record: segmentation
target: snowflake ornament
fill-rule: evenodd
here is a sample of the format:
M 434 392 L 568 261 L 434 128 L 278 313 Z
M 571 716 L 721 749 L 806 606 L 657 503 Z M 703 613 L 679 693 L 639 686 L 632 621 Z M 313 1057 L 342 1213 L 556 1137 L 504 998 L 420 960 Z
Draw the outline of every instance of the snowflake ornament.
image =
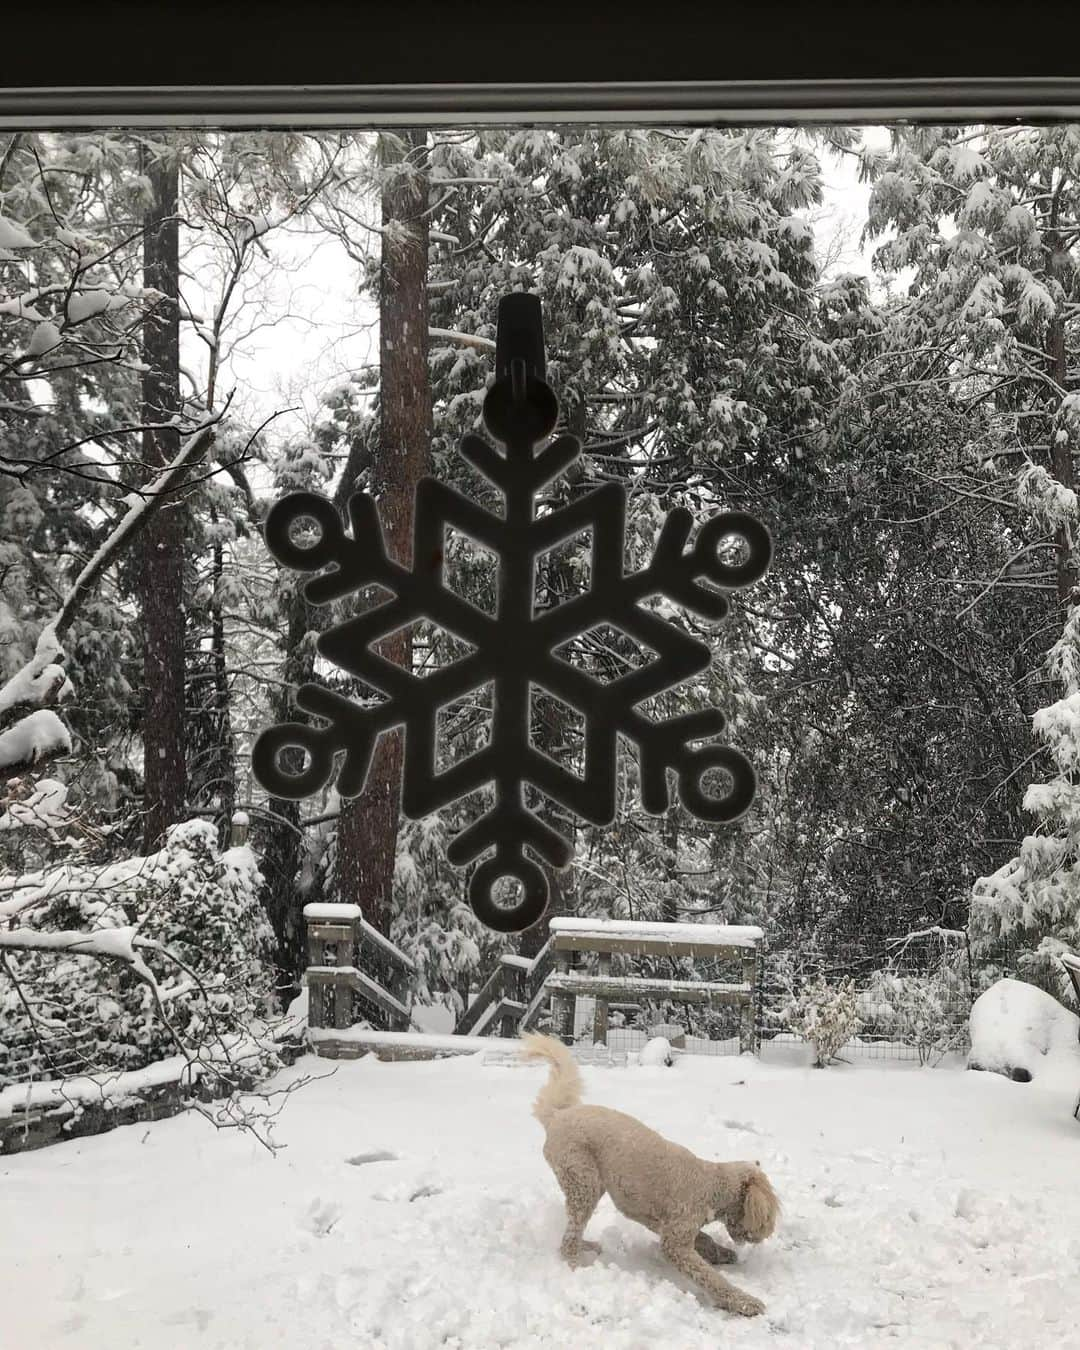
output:
M 626 494 L 621 484 L 607 483 L 566 506 L 537 515 L 536 494 L 581 456 L 581 442 L 567 434 L 548 440 L 556 425 L 559 405 L 546 377 L 539 299 L 519 292 L 499 302 L 495 380 L 484 399 L 482 420 L 505 454 L 477 434 L 465 435 L 459 452 L 505 499 L 501 517 L 430 477 L 416 487 L 412 569 L 388 558 L 374 500 L 360 492 L 347 503 L 351 535 L 331 501 L 311 492 L 290 493 L 271 509 L 265 527 L 266 546 L 288 568 L 321 574 L 304 584 L 311 603 L 326 604 L 374 584 L 388 591 L 391 599 L 322 633 L 316 646 L 323 656 L 382 695 L 382 701 L 364 707 L 321 685 L 305 684 L 296 692 L 297 705 L 326 724 L 284 723 L 266 729 L 253 746 L 253 773 L 268 792 L 293 800 L 313 794 L 330 783 L 340 754 L 336 788 L 344 799 L 362 792 L 378 735 L 397 726 L 406 729 L 401 809 L 408 818 L 419 819 L 490 783 L 494 804 L 451 841 L 446 856 L 457 866 L 479 862 L 470 881 L 469 900 L 480 921 L 498 932 L 521 931 L 543 917 L 549 888 L 538 859 L 560 869 L 571 860 L 572 843 L 525 805 L 526 784 L 596 826 L 615 819 L 618 735 L 637 746 L 642 807 L 654 816 L 668 809 L 670 770 L 683 805 L 702 821 L 733 822 L 748 810 L 756 789 L 754 770 L 743 753 L 715 741 L 726 721 L 715 708 L 655 721 L 638 706 L 709 667 L 709 647 L 640 603 L 658 595 L 702 617 L 719 621 L 730 609 L 725 592 L 755 583 L 768 570 L 773 546 L 766 527 L 744 512 L 720 513 L 702 524 L 688 549 L 693 517 L 685 507 L 668 513 L 648 567 L 624 573 Z M 436 765 L 436 720 L 440 708 L 490 683 L 494 692 L 489 744 L 440 773 Z M 592 530 L 591 585 L 581 594 L 539 614 L 533 611 L 536 557 L 584 530 Z M 580 712 L 585 724 L 583 777 L 567 770 L 533 745 L 528 731 L 532 687 L 544 690 Z M 374 642 L 423 618 L 471 645 L 472 653 L 421 678 L 372 651 Z M 604 683 L 557 655 L 557 648 L 601 625 L 610 626 L 654 649 L 655 661 Z M 444 579 L 445 531 L 454 528 L 495 554 L 499 562 L 497 611 L 491 616 L 450 590 Z M 516 904 L 497 903 L 495 886 L 506 877 L 521 884 Z M 307 764 L 290 773 L 281 758 L 290 747 L 306 752 Z M 721 559 L 721 545 L 740 539 L 745 557 L 736 564 Z M 728 783 L 722 796 L 706 789 L 705 776 L 716 769 Z M 292 532 L 303 521 L 316 528 L 301 542 Z

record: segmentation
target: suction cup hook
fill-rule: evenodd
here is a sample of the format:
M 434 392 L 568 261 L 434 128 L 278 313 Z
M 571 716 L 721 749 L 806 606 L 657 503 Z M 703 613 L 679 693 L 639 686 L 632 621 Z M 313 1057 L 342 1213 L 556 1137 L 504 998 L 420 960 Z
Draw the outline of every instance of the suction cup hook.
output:
M 484 404 L 484 419 L 490 433 L 504 444 L 536 445 L 551 433 L 558 418 L 558 402 L 546 379 L 546 365 L 541 307 L 538 296 L 520 292 L 503 297 L 498 306 L 496 338 L 495 383 L 488 392 Z

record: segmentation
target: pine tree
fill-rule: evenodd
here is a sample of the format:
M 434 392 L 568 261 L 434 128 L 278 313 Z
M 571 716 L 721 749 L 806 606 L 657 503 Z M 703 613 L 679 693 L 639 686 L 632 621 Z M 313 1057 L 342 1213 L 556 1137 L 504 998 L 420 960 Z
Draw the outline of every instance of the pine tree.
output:
M 377 502 L 388 553 L 406 566 L 410 565 L 414 489 L 430 463 L 430 401 L 427 358 L 428 199 L 425 132 L 382 133 L 379 142 L 382 219 L 382 253 L 379 279 L 380 331 L 379 435 L 370 477 L 370 489 Z M 369 922 L 384 932 L 389 930 L 398 829 L 403 745 L 400 731 L 379 738 L 363 793 L 343 807 L 337 830 L 337 892 L 340 898 L 360 905 Z M 376 649 L 386 658 L 408 668 L 413 660 L 410 634 L 405 629 L 383 640 Z
M 157 849 L 168 827 L 185 817 L 187 802 L 187 768 L 185 750 L 185 513 L 181 499 L 164 506 L 140 539 L 137 578 L 144 657 L 142 736 L 144 791 L 144 853 Z M 149 477 L 175 457 L 179 447 L 180 386 L 179 359 L 179 160 L 177 148 L 167 138 L 157 143 L 143 142 L 140 161 L 149 191 L 144 218 L 144 286 L 160 296 L 144 321 L 142 394 L 143 456 Z
M 630 491 L 630 565 L 649 554 L 666 510 L 679 503 L 704 514 L 722 506 L 748 508 L 782 531 L 773 495 L 796 442 L 813 446 L 821 426 L 817 395 L 840 371 L 834 352 L 813 333 L 815 268 L 810 227 L 800 215 L 819 198 L 818 167 L 811 153 L 770 133 L 533 130 L 450 138 L 434 147 L 432 166 L 433 218 L 439 237 L 432 264 L 432 368 L 436 402 L 435 453 L 438 471 L 481 496 L 485 489 L 462 470 L 453 450 L 459 435 L 475 426 L 490 361 L 496 298 L 509 289 L 528 288 L 543 300 L 550 377 L 562 404 L 564 426 L 581 435 L 586 452 L 576 481 L 554 485 L 552 506 L 603 479 L 618 478 Z M 579 866 L 561 879 L 573 910 L 654 918 L 708 912 L 714 917 L 747 917 L 755 902 L 742 867 L 758 822 L 716 833 L 676 810 L 665 823 L 643 816 L 634 805 L 633 767 L 626 765 L 625 815 L 608 831 L 579 831 Z M 717 704 L 731 717 L 731 734 L 743 747 L 769 735 L 753 728 L 763 709 L 751 690 L 751 625 L 742 614 L 712 635 L 720 655 L 710 674 L 667 697 L 665 712 Z M 540 561 L 537 604 L 553 603 L 588 582 L 587 539 L 577 539 Z M 600 631 L 575 644 L 571 656 L 603 676 L 650 658 L 635 644 L 614 632 Z M 539 709 L 539 731 L 571 759 L 581 746 L 581 727 L 568 710 Z M 463 584 L 486 564 L 464 544 L 458 562 Z M 543 933 L 526 935 L 522 950 L 534 950 Z
M 1080 439 L 1076 242 L 1080 234 L 1080 132 L 1073 126 L 902 129 L 894 133 L 891 153 L 866 165 L 874 181 L 870 224 L 873 231 L 896 230 L 877 254 L 884 266 L 915 269 L 903 329 L 919 378 L 945 380 L 993 419 L 993 435 L 974 481 L 980 496 L 1012 494 L 1019 508 L 1012 522 L 1013 552 L 998 581 L 1046 592 L 1045 558 L 1052 559 L 1052 609 L 1032 606 L 1027 651 L 1029 689 L 1037 696 L 1038 663 L 1045 653 L 1049 675 L 1067 696 L 1034 715 L 1033 728 L 1048 749 L 1056 774 L 1051 782 L 1030 787 L 1024 803 L 1042 828 L 1022 842 L 1018 856 L 975 884 L 971 914 L 973 946 L 987 959 L 1007 941 L 1024 974 L 1052 988 L 1054 945 L 1077 940 L 1076 909 L 1069 878 L 1074 847 L 1068 797 L 1073 774 L 1068 712 L 1075 685 L 1077 622 L 1076 500 L 1073 462 Z M 1050 624 L 1061 634 L 1048 651 L 1042 635 Z

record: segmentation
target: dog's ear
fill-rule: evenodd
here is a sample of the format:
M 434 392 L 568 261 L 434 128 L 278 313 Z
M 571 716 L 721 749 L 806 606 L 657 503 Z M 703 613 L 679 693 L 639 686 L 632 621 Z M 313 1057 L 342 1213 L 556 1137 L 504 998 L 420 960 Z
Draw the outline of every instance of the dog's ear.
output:
M 779 1201 L 767 1177 L 756 1165 L 751 1165 L 744 1186 L 742 1216 L 742 1225 L 750 1241 L 759 1242 L 769 1237 L 774 1230 L 780 1209 Z

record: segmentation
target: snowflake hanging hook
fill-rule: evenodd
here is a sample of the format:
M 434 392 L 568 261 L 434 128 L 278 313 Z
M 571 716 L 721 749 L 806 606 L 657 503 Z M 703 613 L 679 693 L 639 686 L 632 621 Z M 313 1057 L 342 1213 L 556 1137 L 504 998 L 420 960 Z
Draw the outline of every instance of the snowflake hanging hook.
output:
M 683 507 L 668 513 L 648 568 L 624 573 L 626 494 L 620 483 L 606 483 L 567 506 L 536 516 L 537 492 L 581 456 L 580 441 L 566 434 L 547 441 L 557 424 L 558 400 L 546 381 L 541 311 L 537 297 L 517 292 L 499 302 L 495 380 L 484 399 L 483 421 L 504 455 L 478 434 L 465 435 L 459 451 L 504 497 L 504 515 L 496 516 L 434 478 L 424 478 L 416 489 L 412 570 L 388 559 L 374 501 L 364 493 L 349 498 L 349 535 L 334 504 L 308 491 L 287 495 L 272 508 L 265 524 L 266 545 L 283 566 L 319 574 L 304 584 L 308 601 L 323 605 L 374 583 L 389 592 L 391 599 L 322 633 L 319 653 L 384 696 L 383 703 L 362 707 L 318 684 L 301 685 L 295 702 L 326 725 L 283 723 L 264 730 L 253 747 L 252 771 L 267 791 L 290 800 L 308 796 L 330 783 L 340 754 L 337 789 L 344 799 L 362 792 L 378 735 L 400 725 L 406 729 L 401 812 L 416 820 L 490 783 L 494 788 L 493 805 L 451 841 L 446 855 L 457 866 L 480 861 L 470 881 L 469 900 L 480 921 L 498 932 L 520 931 L 540 920 L 548 902 L 548 883 L 537 858 L 559 869 L 570 861 L 572 844 L 525 805 L 526 784 L 595 825 L 609 824 L 615 817 L 617 737 L 621 735 L 638 747 L 642 807 L 653 815 L 669 806 L 668 772 L 674 772 L 682 805 L 703 821 L 732 822 L 747 811 L 757 787 L 752 765 L 739 751 L 715 741 L 726 725 L 722 712 L 710 709 L 656 721 L 637 706 L 709 667 L 709 647 L 638 603 L 659 594 L 704 618 L 722 619 L 729 609 L 725 592 L 755 583 L 769 568 L 773 546 L 767 529 L 747 513 L 727 512 L 708 519 L 687 549 L 694 517 Z M 436 767 L 436 718 L 439 708 L 489 683 L 494 691 L 490 744 L 441 773 Z M 377 655 L 371 644 L 423 617 L 473 646 L 472 654 L 422 679 Z M 536 557 L 583 530 L 592 530 L 592 578 L 588 591 L 538 615 L 532 611 Z M 658 659 L 605 684 L 556 655 L 559 646 L 603 623 L 654 648 Z M 529 733 L 530 687 L 538 687 L 580 711 L 585 721 L 584 775 L 573 774 L 532 745 Z M 490 615 L 453 593 L 443 582 L 444 532 L 450 526 L 493 552 L 499 560 L 497 613 Z M 520 897 L 512 907 L 496 903 L 496 885 L 507 877 L 520 883 Z M 746 555 L 737 565 L 722 560 L 721 545 L 739 539 Z M 290 748 L 306 752 L 306 765 L 289 773 L 281 757 Z M 704 779 L 719 769 L 730 784 L 722 796 L 709 792 Z M 301 520 L 314 524 L 316 537 L 302 544 L 292 533 Z

